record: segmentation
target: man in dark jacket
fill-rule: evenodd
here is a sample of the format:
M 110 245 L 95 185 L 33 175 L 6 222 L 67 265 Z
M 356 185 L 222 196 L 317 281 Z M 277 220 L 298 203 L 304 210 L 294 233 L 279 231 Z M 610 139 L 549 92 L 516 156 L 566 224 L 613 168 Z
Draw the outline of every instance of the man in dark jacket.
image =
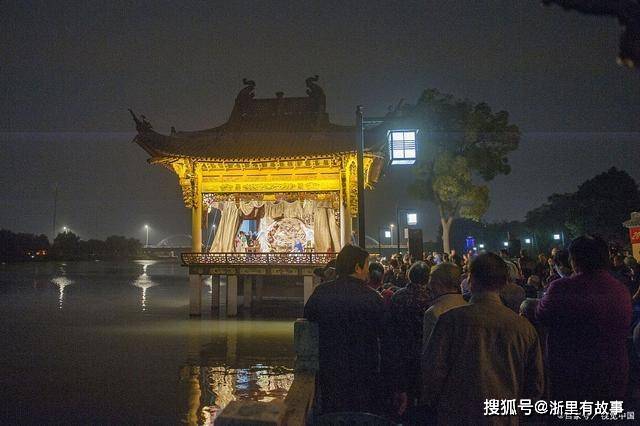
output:
M 536 319 L 548 329 L 548 360 L 551 383 L 551 397 L 556 400 L 607 400 L 621 400 L 625 396 L 629 364 L 626 342 L 631 320 L 631 305 L 628 289 L 607 272 L 608 256 L 606 243 L 599 238 L 581 237 L 572 242 L 569 249 L 570 260 L 576 274 L 552 282 L 536 309 Z
M 304 318 L 319 324 L 319 367 L 320 409 L 322 413 L 349 411 L 358 411 L 371 412 L 379 411 L 379 360 L 380 356 L 379 341 L 382 330 L 383 304 L 381 296 L 377 292 L 366 285 L 369 266 L 369 254 L 358 246 L 346 245 L 338 255 L 336 262 L 337 279 L 318 286 L 308 300 L 304 309 Z

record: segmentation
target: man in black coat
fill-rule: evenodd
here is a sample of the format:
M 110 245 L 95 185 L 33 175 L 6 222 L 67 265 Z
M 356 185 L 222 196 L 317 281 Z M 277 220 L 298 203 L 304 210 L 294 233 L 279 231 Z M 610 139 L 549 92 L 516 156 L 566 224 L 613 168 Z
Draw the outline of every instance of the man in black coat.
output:
M 380 385 L 379 378 L 379 341 L 382 330 L 383 306 L 382 298 L 377 292 L 366 285 L 369 266 L 369 254 L 359 246 L 347 245 L 339 253 L 336 260 L 336 269 L 337 279 L 318 286 L 308 300 L 304 308 L 304 318 L 319 324 L 319 381 L 321 413 L 352 411 L 374 412 L 379 410 Z

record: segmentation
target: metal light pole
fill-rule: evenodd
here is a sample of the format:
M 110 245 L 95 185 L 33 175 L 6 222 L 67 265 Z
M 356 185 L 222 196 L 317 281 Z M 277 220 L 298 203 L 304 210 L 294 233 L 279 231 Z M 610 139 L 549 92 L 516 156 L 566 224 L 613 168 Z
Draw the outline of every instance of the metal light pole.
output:
M 396 225 L 397 247 L 397 253 L 400 253 L 400 229 L 399 214 L 399 210 L 397 204 L 396 205 Z
M 362 106 L 358 105 L 356 108 L 356 137 L 357 159 L 357 183 L 358 205 L 358 245 L 364 249 L 366 248 L 365 219 L 364 185 L 364 128 Z
M 148 247 L 149 243 L 149 226 L 147 225 L 145 225 L 146 233 L 146 242 L 145 247 Z

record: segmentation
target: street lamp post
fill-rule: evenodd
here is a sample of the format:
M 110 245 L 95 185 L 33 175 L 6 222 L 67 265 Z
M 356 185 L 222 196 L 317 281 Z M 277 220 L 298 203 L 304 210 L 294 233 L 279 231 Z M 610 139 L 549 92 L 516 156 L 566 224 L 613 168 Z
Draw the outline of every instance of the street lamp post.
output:
M 146 235 L 146 239 L 145 248 L 148 248 L 149 244 L 149 225 L 145 224 Z
M 357 183 L 358 205 L 358 244 L 364 249 L 366 244 L 365 225 L 364 179 L 364 124 L 379 124 L 384 122 L 386 118 L 363 118 L 363 106 L 359 104 L 356 108 L 356 138 L 357 160 Z M 389 130 L 387 137 L 390 139 L 387 141 L 390 150 L 391 164 L 414 164 L 416 160 L 416 138 L 417 130 L 413 129 L 405 130 Z M 398 239 L 398 251 L 399 249 L 399 237 Z M 396 156 L 401 157 L 396 160 Z
M 415 213 L 415 209 L 411 209 L 399 208 L 396 203 L 396 214 L 397 234 L 397 252 L 400 253 L 400 228 L 399 213 L 403 211 L 407 213 L 406 222 L 408 226 L 417 224 L 417 214 Z M 413 218 L 410 220 L 410 216 Z
M 366 248 L 365 221 L 364 183 L 364 124 L 362 106 L 358 105 L 356 108 L 357 159 L 357 181 L 358 203 L 358 243 L 361 248 Z

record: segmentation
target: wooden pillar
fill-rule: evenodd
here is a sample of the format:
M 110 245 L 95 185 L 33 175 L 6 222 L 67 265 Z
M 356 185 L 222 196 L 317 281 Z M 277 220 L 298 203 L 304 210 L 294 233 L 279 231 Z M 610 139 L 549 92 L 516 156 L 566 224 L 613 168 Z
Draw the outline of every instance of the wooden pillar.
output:
M 341 248 L 350 243 L 351 242 L 352 226 L 352 220 L 351 215 L 348 208 L 346 199 L 343 193 L 341 191 L 340 204 L 340 220 L 341 242 Z
M 227 275 L 227 316 L 232 317 L 237 315 L 237 287 L 238 275 Z
M 193 274 L 194 275 L 189 275 L 189 287 L 190 301 L 189 316 L 201 316 L 201 304 L 203 281 L 202 276 Z
M 192 219 L 192 252 L 202 252 L 202 199 L 201 188 L 202 178 L 200 172 L 196 168 L 196 189 L 192 199 L 193 204 L 191 209 Z M 201 316 L 201 304 L 203 280 L 201 275 L 189 275 L 189 282 L 190 304 L 190 316 Z
M 249 275 L 243 276 L 243 309 L 250 309 L 252 302 L 252 292 L 253 276 Z
M 220 308 L 220 300 L 221 302 L 220 293 L 220 275 L 212 275 L 212 282 L 211 305 L 211 310 L 219 312 Z
M 305 275 L 304 278 L 304 303 L 306 304 L 307 301 L 313 292 L 314 288 L 313 281 L 313 276 L 309 275 Z

